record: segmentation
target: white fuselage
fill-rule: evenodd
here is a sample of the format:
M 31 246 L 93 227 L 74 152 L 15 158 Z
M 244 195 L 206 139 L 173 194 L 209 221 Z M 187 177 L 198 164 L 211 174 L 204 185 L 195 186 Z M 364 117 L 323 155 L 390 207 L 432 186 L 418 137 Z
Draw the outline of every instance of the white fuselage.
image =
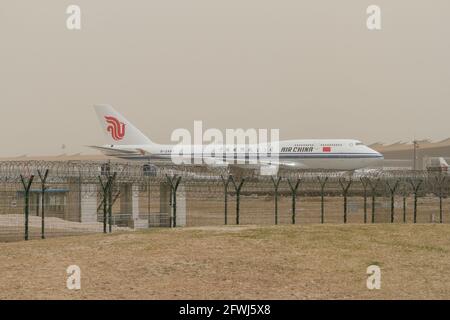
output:
M 213 145 L 209 144 L 201 145 L 163 145 L 155 143 L 146 136 L 110 105 L 95 105 L 94 107 L 108 144 L 103 146 L 91 146 L 107 155 L 127 159 L 141 159 L 169 161 L 176 164 L 195 164 L 253 166 L 272 166 L 276 167 L 287 166 L 295 168 L 308 169 L 353 170 L 372 166 L 384 158 L 381 154 L 356 140 L 344 139 L 320 139 L 288 140 L 277 142 L 268 142 L 257 144 L 237 145 Z
M 196 146 L 188 146 L 189 154 L 189 161 L 196 164 L 203 163 L 211 163 L 211 159 L 229 165 L 248 166 L 253 164 L 262 165 L 274 164 L 280 166 L 287 166 L 296 168 L 307 169 L 352 170 L 373 166 L 380 162 L 384 158 L 380 153 L 368 147 L 357 140 L 343 139 L 307 139 L 305 140 L 290 140 L 280 141 L 278 147 L 278 153 L 275 146 L 270 144 L 221 146 L 214 146 L 215 153 L 211 153 L 212 145 Z M 154 144 L 150 145 L 108 145 L 102 146 L 102 152 L 108 155 L 128 159 L 150 159 L 172 161 L 175 145 L 167 145 Z

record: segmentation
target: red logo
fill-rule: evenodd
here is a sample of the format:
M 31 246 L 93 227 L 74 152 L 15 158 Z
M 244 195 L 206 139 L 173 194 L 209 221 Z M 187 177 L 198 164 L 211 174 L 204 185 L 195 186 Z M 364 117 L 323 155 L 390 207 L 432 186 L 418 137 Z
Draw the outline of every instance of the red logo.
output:
M 331 152 L 331 147 L 327 146 L 325 147 L 323 147 L 323 152 Z
M 116 118 L 111 116 L 105 116 L 105 119 L 108 125 L 107 126 L 107 130 L 111 135 L 113 139 L 117 141 L 123 139 L 125 135 L 125 124 L 121 122 Z

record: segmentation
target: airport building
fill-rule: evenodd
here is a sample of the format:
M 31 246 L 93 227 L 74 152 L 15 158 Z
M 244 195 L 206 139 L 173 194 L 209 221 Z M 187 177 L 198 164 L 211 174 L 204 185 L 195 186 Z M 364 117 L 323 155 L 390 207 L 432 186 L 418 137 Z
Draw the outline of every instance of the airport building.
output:
M 416 170 L 425 170 L 431 159 L 441 157 L 445 159 L 450 164 L 450 138 L 436 142 L 432 142 L 428 140 L 415 141 L 415 144 L 410 142 L 410 143 L 399 142 L 391 144 L 386 144 L 376 143 L 368 146 L 383 154 L 385 160 L 383 166 L 386 168 L 398 168 L 413 169 L 415 164 Z M 415 162 L 414 159 L 414 153 L 415 155 Z

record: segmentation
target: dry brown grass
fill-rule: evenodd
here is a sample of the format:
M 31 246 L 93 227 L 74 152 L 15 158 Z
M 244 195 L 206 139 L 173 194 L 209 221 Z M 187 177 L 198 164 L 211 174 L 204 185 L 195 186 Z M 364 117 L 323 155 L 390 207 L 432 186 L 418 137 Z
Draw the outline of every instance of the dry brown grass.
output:
M 450 248 L 450 225 L 405 225 L 395 224 L 353 225 L 339 225 L 208 227 L 197 228 L 155 229 L 146 232 L 102 234 L 0 244 L 0 298 L 5 299 L 88 299 L 286 299 L 354 299 L 358 298 L 381 299 L 429 298 L 436 299 L 450 298 Z M 66 288 L 66 267 L 72 264 L 80 265 L 82 272 L 82 291 L 71 291 Z M 371 264 L 380 264 L 382 271 L 382 290 L 367 290 L 366 285 L 366 267 Z

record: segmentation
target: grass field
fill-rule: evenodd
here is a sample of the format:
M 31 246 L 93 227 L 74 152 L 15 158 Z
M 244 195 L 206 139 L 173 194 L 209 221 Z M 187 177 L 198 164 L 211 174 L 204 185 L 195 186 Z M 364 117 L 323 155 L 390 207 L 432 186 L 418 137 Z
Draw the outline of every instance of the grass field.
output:
M 426 299 L 450 299 L 450 225 L 413 225 L 389 224 L 359 225 L 340 225 L 272 226 L 240 226 L 164 229 L 154 229 L 142 232 L 89 235 L 0 244 L 0 299 L 88 299 L 307 299 L 404 299 L 409 298 Z M 74 263 L 81 268 L 81 291 L 71 291 L 66 288 L 66 268 Z M 382 273 L 380 290 L 368 290 L 366 286 L 366 268 L 372 264 L 380 265 Z

